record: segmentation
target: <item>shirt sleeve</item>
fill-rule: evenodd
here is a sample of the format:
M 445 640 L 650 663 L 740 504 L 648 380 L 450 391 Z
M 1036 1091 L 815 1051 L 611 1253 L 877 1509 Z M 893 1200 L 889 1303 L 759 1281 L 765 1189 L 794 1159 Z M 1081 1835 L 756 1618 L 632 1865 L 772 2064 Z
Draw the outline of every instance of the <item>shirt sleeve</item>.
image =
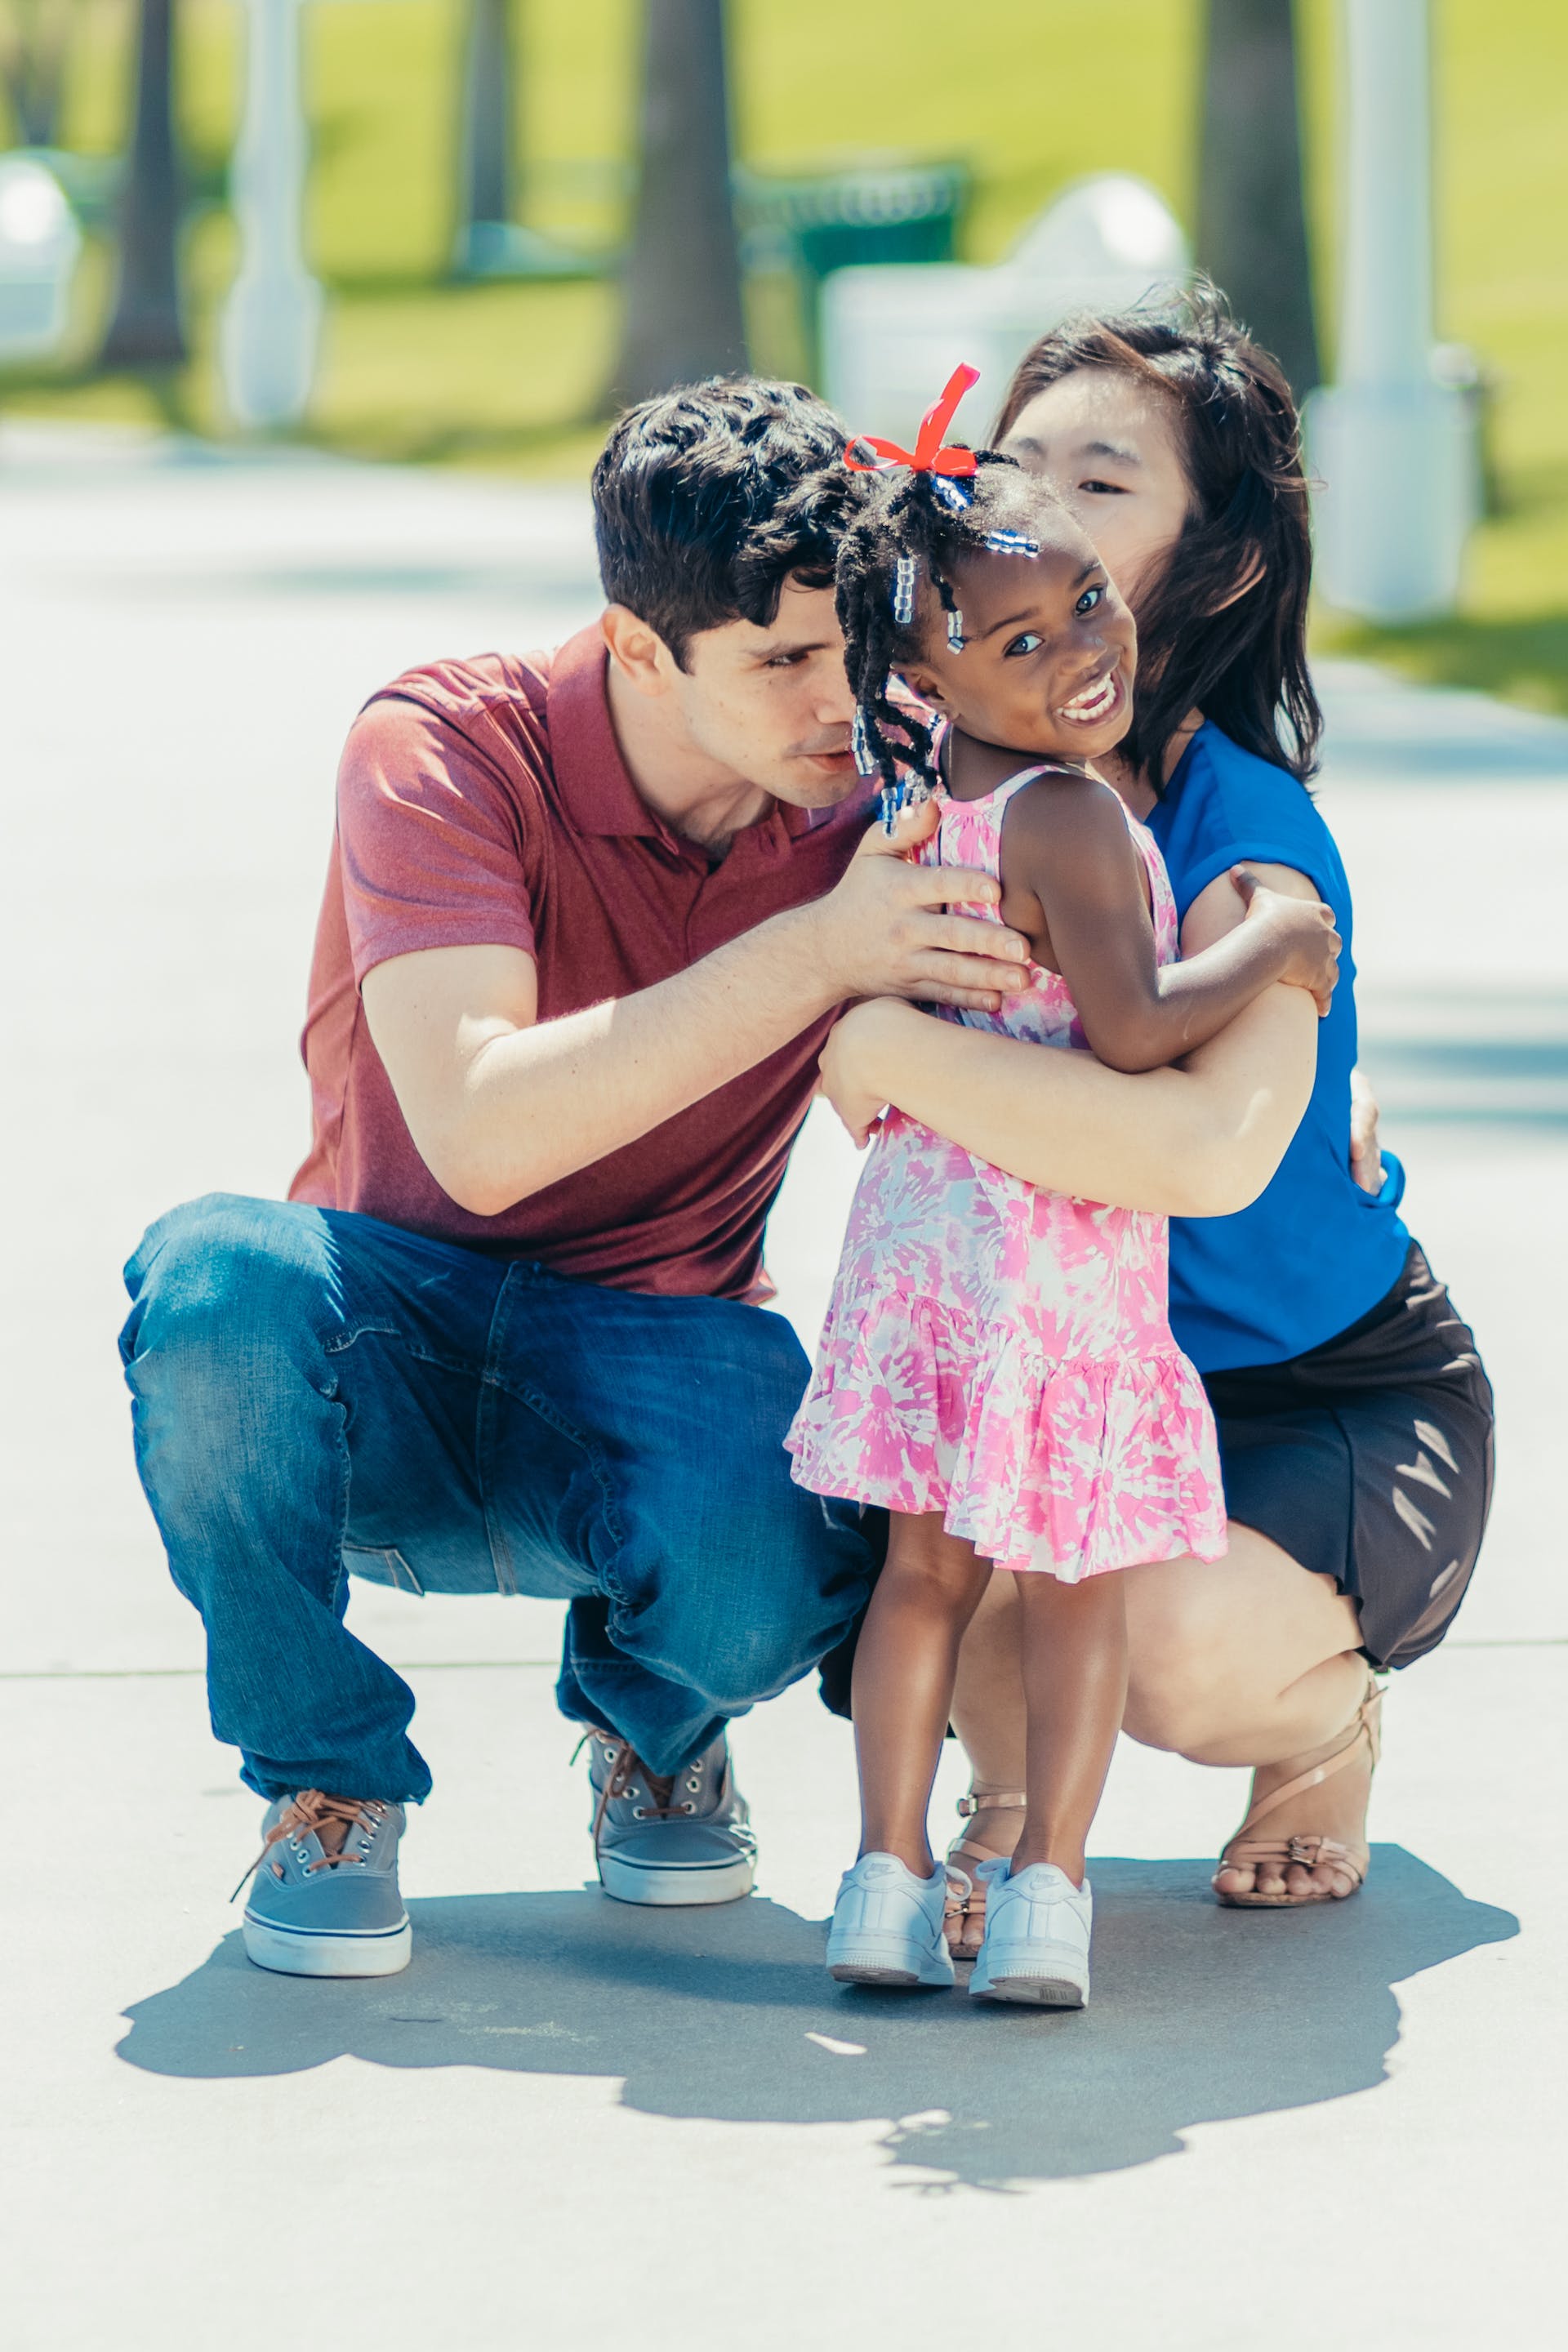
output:
M 352 728 L 339 771 L 337 802 L 339 844 L 346 920 L 356 985 L 378 964 L 405 953 L 438 947 L 502 945 L 534 953 L 533 889 L 538 879 L 526 808 L 495 767 L 452 720 L 406 698 L 385 697 L 368 704 Z
M 1182 872 L 1180 889 L 1176 891 L 1179 919 L 1184 921 L 1187 911 L 1210 884 L 1238 864 L 1279 866 L 1302 874 L 1339 918 L 1345 913 L 1346 892 L 1342 872 L 1328 843 L 1303 834 L 1293 840 L 1260 834 L 1240 837 L 1207 850 Z

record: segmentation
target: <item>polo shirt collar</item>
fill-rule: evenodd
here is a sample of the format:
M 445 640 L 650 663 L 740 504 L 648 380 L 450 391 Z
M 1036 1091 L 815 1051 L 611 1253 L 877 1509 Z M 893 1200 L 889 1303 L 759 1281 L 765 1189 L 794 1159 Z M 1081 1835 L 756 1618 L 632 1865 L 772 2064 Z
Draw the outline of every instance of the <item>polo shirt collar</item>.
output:
M 559 648 L 552 665 L 547 691 L 547 712 L 552 768 L 559 794 L 574 827 L 582 835 L 667 839 L 667 828 L 641 799 L 625 765 L 610 719 L 605 682 L 608 651 L 596 623 L 580 631 Z

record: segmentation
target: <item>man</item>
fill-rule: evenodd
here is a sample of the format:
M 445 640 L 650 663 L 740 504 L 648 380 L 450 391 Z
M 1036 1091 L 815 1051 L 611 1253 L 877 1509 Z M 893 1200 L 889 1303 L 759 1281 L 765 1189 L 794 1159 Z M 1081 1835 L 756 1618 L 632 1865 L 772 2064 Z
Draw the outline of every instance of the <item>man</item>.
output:
M 305 1049 L 314 1103 L 313 1147 L 286 1203 L 214 1196 L 154 1224 L 126 1270 L 133 1305 L 122 1339 L 141 1474 L 178 1584 L 206 1622 L 212 1721 L 268 1809 L 243 1929 L 251 1959 L 290 1974 L 375 1976 L 406 1966 L 412 1943 L 395 1871 L 405 1806 L 428 1792 L 430 1773 L 407 1735 L 414 1695 L 343 1623 L 350 1572 L 417 1591 L 530 1592 L 570 1601 L 558 1704 L 589 1732 L 596 1853 L 606 1891 L 637 1903 L 715 1902 L 749 1891 L 755 1848 L 726 1753 L 725 1721 L 798 1678 L 848 1630 L 873 1566 L 856 1513 L 794 1487 L 781 1443 L 808 1371 L 789 1325 L 767 1312 L 761 1237 L 835 1008 L 867 994 L 994 1007 L 1026 950 L 995 922 L 944 912 L 953 877 L 905 864 L 867 832 L 831 585 L 835 543 L 855 489 L 832 413 L 796 387 L 736 380 L 647 402 L 616 425 L 593 479 L 605 614 L 554 654 L 435 663 L 374 697 L 353 729 L 340 774 L 338 832 L 317 940 Z M 994 900 L 995 884 L 972 877 L 963 898 Z

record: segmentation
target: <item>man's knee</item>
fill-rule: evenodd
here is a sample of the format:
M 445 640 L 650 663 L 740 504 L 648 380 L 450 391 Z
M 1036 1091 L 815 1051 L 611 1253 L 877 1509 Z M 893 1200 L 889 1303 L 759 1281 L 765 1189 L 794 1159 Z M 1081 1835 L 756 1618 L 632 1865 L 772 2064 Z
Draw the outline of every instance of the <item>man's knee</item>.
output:
M 175 1210 L 150 1227 L 124 1270 L 132 1307 L 121 1339 L 127 1363 L 156 1348 L 228 1356 L 259 1334 L 289 1322 L 291 1308 L 321 1289 L 319 1250 L 309 1223 L 285 1203 L 213 1193 Z
M 806 1674 L 847 1632 L 866 1600 L 873 1567 L 870 1545 L 853 1519 L 795 1488 L 766 1519 L 747 1513 L 732 1518 L 721 1543 L 706 1544 L 667 1570 L 658 1612 L 671 1645 L 685 1652 L 679 1671 L 723 1713 L 733 1713 L 777 1694 Z
M 319 1328 L 325 1288 L 318 1233 L 310 1216 L 273 1202 L 214 1194 L 174 1212 L 152 1228 L 125 1271 L 132 1306 L 120 1339 L 122 1360 L 133 1401 L 139 1460 L 148 1486 L 170 1507 L 185 1489 L 208 1482 L 214 1463 L 223 1462 L 236 1479 L 257 1457 L 286 1443 L 300 1406 L 325 1387 Z
M 733 1715 L 777 1695 L 808 1673 L 847 1624 L 825 1632 L 816 1618 L 804 1617 L 716 1627 L 702 1654 L 691 1660 L 691 1678 L 719 1714 Z

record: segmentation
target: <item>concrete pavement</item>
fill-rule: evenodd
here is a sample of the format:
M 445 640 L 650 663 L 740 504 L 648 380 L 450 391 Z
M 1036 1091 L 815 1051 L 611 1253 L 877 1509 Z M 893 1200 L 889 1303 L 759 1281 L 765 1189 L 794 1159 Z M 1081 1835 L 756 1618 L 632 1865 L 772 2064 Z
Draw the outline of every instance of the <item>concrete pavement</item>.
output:
M 1202 1899 L 1209 1856 L 1241 1811 L 1242 1781 L 1123 1747 L 1097 1833 L 1097 2001 L 1085 2019 L 1012 2017 L 834 1990 L 820 1973 L 819 1926 L 853 1833 L 849 1737 L 803 1687 L 740 1727 L 736 1748 L 764 1842 L 760 1895 L 712 1914 L 641 1915 L 584 1889 L 584 1790 L 548 1693 L 558 1613 L 551 1604 L 355 1595 L 353 1625 L 415 1675 L 438 1788 L 405 1848 L 419 1948 L 406 1976 L 371 1987 L 296 1985 L 247 1967 L 224 1899 L 252 1850 L 256 1809 L 205 1730 L 196 1621 L 170 1589 L 133 1475 L 114 1348 L 120 1259 L 152 1214 L 205 1188 L 280 1191 L 303 1147 L 306 1101 L 294 1048 L 341 736 L 362 698 L 410 660 L 554 637 L 595 606 L 583 503 L 574 494 L 10 426 L 0 429 L 0 733 L 6 791 L 9 1343 L 2 1360 L 6 1582 L 0 1597 L 0 1742 L 10 1822 L 4 2033 L 6 2336 L 23 2352 L 313 2345 L 664 2348 L 700 2336 L 773 2352 L 825 2326 L 880 2349 L 951 2342 L 967 2281 L 1024 2302 L 1016 2327 L 1121 2347 L 1311 2347 L 1343 2326 L 1397 2348 L 1554 2341 L 1563 2042 L 1556 1980 L 1567 1902 L 1542 1864 L 1554 1830 L 1568 1671 L 1555 1496 L 1559 1372 L 1546 1324 L 1563 1304 L 1552 1223 L 1568 1170 L 1568 961 L 1559 898 L 1568 845 L 1568 728 L 1331 665 L 1327 804 L 1356 885 L 1368 1060 L 1411 1171 L 1411 1218 L 1480 1332 L 1502 1408 L 1499 1508 L 1456 1636 L 1392 1697 L 1367 1895 L 1333 1915 L 1226 1916 Z M 854 1155 L 814 1118 L 775 1219 L 770 1249 L 786 1307 L 809 1339 L 826 1294 Z

